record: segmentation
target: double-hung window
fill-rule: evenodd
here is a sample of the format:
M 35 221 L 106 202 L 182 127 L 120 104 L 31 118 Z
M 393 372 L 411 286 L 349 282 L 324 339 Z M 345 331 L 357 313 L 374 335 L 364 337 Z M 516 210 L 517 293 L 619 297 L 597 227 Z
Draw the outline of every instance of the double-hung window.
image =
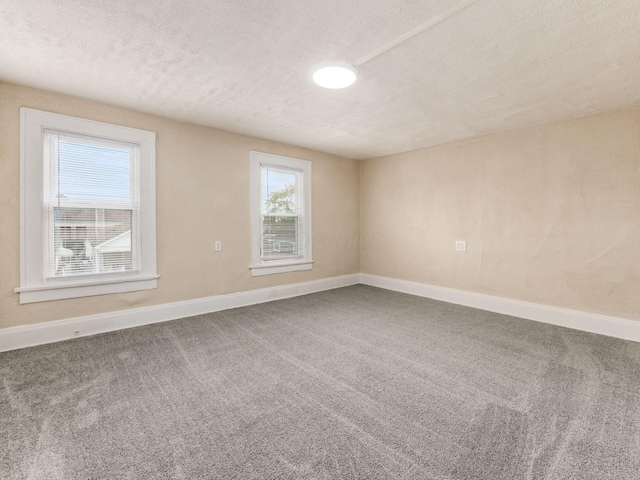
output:
M 155 288 L 157 284 L 155 240 L 155 133 L 23 108 L 21 115 L 21 286 L 17 289 L 22 303 Z
M 253 260 L 251 268 L 253 276 L 312 269 L 311 220 L 311 163 L 307 161 L 257 152 L 251 152 L 252 192 Z

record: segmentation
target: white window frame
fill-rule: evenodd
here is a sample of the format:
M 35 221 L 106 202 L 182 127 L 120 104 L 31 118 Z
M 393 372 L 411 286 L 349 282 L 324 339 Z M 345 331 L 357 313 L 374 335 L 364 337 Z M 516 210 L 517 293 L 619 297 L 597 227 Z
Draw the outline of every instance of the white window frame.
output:
M 303 160 L 260 152 L 251 151 L 251 207 L 252 229 L 252 263 L 250 267 L 252 276 L 259 276 L 298 271 L 311 270 L 313 262 L 312 257 L 312 219 L 311 162 Z M 260 200 L 261 194 L 261 165 L 284 168 L 301 172 L 302 196 L 303 207 L 302 212 L 303 219 L 302 228 L 299 234 L 299 243 L 302 243 L 304 255 L 298 259 L 290 259 L 263 261 L 261 257 L 262 229 L 262 220 Z
M 20 143 L 20 284 L 15 290 L 20 296 L 20 304 L 133 291 L 157 288 L 156 249 L 155 132 L 146 131 L 22 107 L 20 111 L 21 120 Z M 45 248 L 47 237 L 44 207 L 44 160 L 43 141 L 45 129 L 137 144 L 140 146 L 140 271 L 134 274 L 123 272 L 106 273 L 102 275 L 90 275 L 86 279 L 76 276 L 67 280 L 61 278 L 47 279 L 45 273 Z

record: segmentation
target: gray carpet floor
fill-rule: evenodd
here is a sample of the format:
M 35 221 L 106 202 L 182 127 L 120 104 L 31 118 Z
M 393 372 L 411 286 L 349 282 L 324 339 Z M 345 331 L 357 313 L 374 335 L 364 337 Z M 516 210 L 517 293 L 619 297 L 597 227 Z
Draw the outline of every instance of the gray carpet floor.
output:
M 280 479 L 640 479 L 640 344 L 585 333 L 364 286 L 355 286 L 275 302 L 0 354 L 0 479 Z

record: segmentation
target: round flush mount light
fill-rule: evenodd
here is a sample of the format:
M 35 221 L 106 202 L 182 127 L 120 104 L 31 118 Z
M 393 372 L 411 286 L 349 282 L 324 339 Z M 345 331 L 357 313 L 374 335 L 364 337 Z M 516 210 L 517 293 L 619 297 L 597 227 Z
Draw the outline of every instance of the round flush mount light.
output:
M 316 84 L 325 88 L 334 89 L 338 89 L 345 88 L 351 85 L 355 82 L 357 74 L 356 68 L 347 63 L 332 63 L 330 64 L 324 64 L 317 67 L 312 76 L 313 80 Z

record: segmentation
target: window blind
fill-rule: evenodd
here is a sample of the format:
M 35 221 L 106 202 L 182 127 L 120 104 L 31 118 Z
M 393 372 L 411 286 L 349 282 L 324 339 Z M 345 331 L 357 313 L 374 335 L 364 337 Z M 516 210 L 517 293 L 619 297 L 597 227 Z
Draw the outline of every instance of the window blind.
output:
M 44 198 L 48 239 L 45 243 L 45 278 L 55 278 L 83 275 L 138 271 L 140 262 L 139 248 L 140 162 L 138 145 L 50 130 L 44 130 L 44 136 L 45 186 Z
M 301 239 L 302 226 L 304 219 L 302 218 L 301 171 L 272 166 L 262 164 L 261 169 L 261 184 L 260 199 L 262 223 L 261 260 L 266 261 L 281 260 L 302 257 L 304 245 Z

